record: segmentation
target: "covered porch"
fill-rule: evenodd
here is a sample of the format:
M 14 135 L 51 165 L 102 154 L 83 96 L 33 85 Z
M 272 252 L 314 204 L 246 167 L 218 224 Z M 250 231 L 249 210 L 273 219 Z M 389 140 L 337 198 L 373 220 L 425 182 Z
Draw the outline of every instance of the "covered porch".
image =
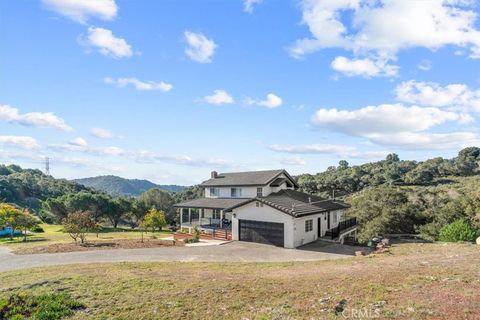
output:
M 230 208 L 247 200 L 246 199 L 218 198 L 201 198 L 176 204 L 175 206 L 178 210 L 180 219 L 180 228 L 185 231 L 191 232 L 196 225 L 202 232 L 209 233 L 219 232 L 220 230 L 231 231 L 232 222 L 232 214 Z

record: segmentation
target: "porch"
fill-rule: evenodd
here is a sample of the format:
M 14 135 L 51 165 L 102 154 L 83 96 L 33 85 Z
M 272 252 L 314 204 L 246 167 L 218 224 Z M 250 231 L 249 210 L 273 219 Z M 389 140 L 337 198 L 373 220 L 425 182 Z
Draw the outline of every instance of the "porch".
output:
M 325 235 L 319 239 L 334 242 L 339 242 L 343 244 L 346 238 L 352 237 L 356 239 L 356 237 L 358 226 L 356 218 L 352 217 L 339 222 L 337 226 L 326 231 Z

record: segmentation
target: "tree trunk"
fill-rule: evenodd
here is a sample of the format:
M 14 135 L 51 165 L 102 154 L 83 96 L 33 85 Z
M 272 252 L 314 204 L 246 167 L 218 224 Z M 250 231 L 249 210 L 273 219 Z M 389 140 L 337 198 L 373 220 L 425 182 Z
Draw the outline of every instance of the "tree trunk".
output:
M 22 241 L 26 242 L 27 240 L 27 229 L 25 229 L 24 232 L 24 240 Z

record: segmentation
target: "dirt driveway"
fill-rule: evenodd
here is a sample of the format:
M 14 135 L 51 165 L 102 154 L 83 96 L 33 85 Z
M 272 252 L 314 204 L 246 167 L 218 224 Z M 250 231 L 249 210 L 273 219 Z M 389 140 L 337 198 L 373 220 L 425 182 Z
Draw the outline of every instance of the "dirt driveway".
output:
M 81 263 L 114 262 L 137 261 L 150 261 L 169 262 L 173 261 L 186 262 L 192 261 L 213 262 L 274 262 L 307 261 L 338 259 L 354 256 L 354 251 L 360 249 L 357 247 L 343 246 L 336 244 L 316 242 L 297 249 L 285 249 L 263 244 L 240 242 L 236 241 L 220 245 L 197 247 L 172 247 L 137 249 L 102 250 L 82 252 L 18 255 L 9 252 L 7 248 L 0 246 L 0 271 L 16 270 L 35 267 Z

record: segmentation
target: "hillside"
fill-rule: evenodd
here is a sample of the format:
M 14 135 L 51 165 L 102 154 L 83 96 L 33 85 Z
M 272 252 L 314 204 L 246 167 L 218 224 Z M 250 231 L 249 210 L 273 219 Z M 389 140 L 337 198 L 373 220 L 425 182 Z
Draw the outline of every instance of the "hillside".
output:
M 157 185 L 147 180 L 131 179 L 127 179 L 111 175 L 104 176 L 100 176 L 73 180 L 76 181 L 75 182 L 90 188 L 102 191 L 112 195 L 118 195 L 137 196 L 150 189 L 156 188 L 171 192 L 179 192 L 184 190 L 185 186 L 173 185 Z

